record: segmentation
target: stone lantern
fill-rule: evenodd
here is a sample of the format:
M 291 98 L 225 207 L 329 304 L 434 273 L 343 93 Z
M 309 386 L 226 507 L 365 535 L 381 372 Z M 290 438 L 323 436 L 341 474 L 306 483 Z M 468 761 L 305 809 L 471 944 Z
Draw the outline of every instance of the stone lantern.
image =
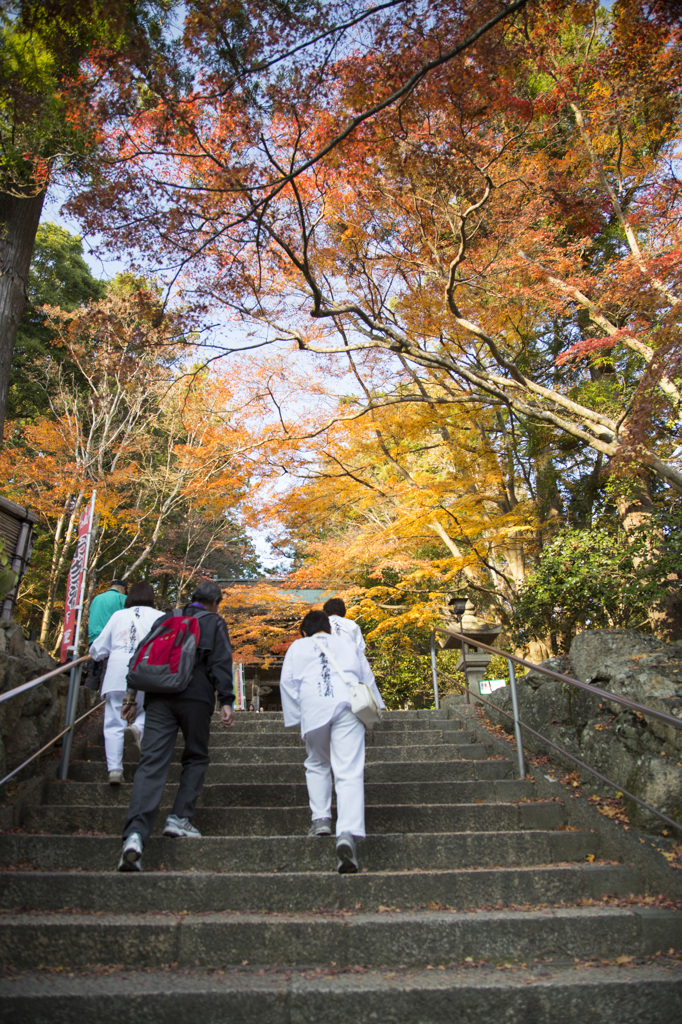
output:
M 503 625 L 479 617 L 471 601 L 466 596 L 452 596 L 443 610 L 443 628 L 454 630 L 490 646 L 495 646 Z M 491 660 L 491 655 L 485 651 L 451 636 L 447 637 L 440 636 L 442 649 L 455 649 L 462 650 L 462 655 L 456 666 L 456 670 L 464 672 L 470 689 L 474 694 L 480 694 L 480 683 Z

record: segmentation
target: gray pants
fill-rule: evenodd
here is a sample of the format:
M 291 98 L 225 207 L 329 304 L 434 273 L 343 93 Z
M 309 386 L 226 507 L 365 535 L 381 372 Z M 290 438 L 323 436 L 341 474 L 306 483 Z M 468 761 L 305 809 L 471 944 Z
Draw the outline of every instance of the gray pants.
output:
M 209 746 L 210 724 L 213 709 L 207 702 L 171 697 L 155 697 L 147 701 L 145 728 L 139 765 L 135 774 L 127 820 L 123 832 L 124 841 L 132 832 L 138 833 L 145 845 L 151 832 L 164 791 L 179 728 L 183 734 L 185 745 L 181 759 L 182 766 L 179 786 L 171 813 L 181 818 L 192 818 L 203 787 L 205 774 L 209 763 Z

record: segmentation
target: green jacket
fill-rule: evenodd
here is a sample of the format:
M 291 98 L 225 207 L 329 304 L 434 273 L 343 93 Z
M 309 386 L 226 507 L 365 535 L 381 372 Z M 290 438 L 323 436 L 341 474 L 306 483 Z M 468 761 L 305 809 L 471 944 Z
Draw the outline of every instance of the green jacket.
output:
M 90 606 L 88 624 L 88 637 L 90 645 L 98 637 L 113 614 L 124 607 L 127 596 L 112 588 L 106 592 L 98 595 L 93 599 Z

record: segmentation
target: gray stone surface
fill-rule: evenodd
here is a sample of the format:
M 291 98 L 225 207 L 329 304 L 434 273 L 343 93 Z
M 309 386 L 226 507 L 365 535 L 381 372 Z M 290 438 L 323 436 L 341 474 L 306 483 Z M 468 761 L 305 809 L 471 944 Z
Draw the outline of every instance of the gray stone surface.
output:
M 500 779 L 512 777 L 513 769 L 511 761 L 505 759 L 493 760 L 438 760 L 428 761 L 371 761 L 366 764 L 365 779 L 367 784 L 395 781 L 398 776 L 406 782 L 415 782 Z M 301 763 L 297 761 L 283 763 L 276 758 L 268 763 L 250 764 L 235 762 L 229 764 L 212 762 L 209 776 L 214 783 L 270 783 L 274 778 L 283 782 L 301 783 L 302 771 Z M 89 750 L 90 760 L 73 762 L 70 767 L 70 777 L 73 781 L 103 783 L 107 776 L 103 752 L 95 758 Z M 176 762 L 171 767 L 169 775 L 170 784 L 179 781 L 180 765 Z M 126 782 L 132 782 L 135 766 L 132 762 L 124 765 Z
M 330 843 L 326 870 L 320 872 L 232 873 L 162 871 L 131 875 L 88 873 L 8 872 L 0 896 L 0 909 L 27 908 L 55 911 L 78 909 L 92 911 L 114 908 L 119 912 L 208 912 L 218 910 L 244 911 L 263 906 L 270 912 L 359 909 L 377 909 L 382 906 L 411 910 L 433 904 L 464 910 L 479 906 L 533 904 L 594 898 L 606 893 L 623 895 L 641 894 L 645 888 L 640 871 L 625 865 L 580 864 L 533 867 L 424 871 L 363 871 L 355 875 L 337 876 L 333 847 Z
M 141 920 L 129 914 L 92 915 L 15 915 L 0 921 L 0 959 L 14 969 L 31 969 L 38 961 L 46 967 L 57 967 L 66 962 L 77 968 L 115 961 L 129 967 L 157 968 L 172 963 L 182 967 L 219 968 L 238 965 L 245 960 L 252 965 L 306 966 L 315 950 L 315 959 L 346 967 L 355 964 L 377 967 L 398 963 L 413 966 L 470 959 L 500 962 L 581 957 L 587 943 L 601 951 L 602 959 L 656 954 L 663 943 L 682 947 L 682 917 L 668 910 L 652 909 L 644 911 L 608 907 L 579 910 L 571 908 L 542 911 L 487 911 L 455 914 L 441 911 L 406 913 L 355 913 L 344 916 L 239 914 L 171 915 Z
M 493 835 L 483 832 L 375 834 L 367 837 L 361 845 L 362 864 L 368 871 L 401 870 L 411 866 L 420 869 L 452 869 L 459 866 L 497 867 L 526 866 L 556 862 L 578 862 L 600 855 L 600 836 L 592 831 L 498 830 Z M 202 870 L 216 872 L 287 872 L 294 864 L 299 871 L 329 871 L 331 839 L 323 837 L 316 843 L 303 836 L 268 837 L 228 836 L 205 837 L 191 844 L 153 835 L 144 853 L 144 864 L 147 872 L 163 868 L 178 871 Z M 118 858 L 120 843 L 118 837 L 71 835 L 48 836 L 31 834 L 9 833 L 0 836 L 0 865 L 16 865 L 54 871 L 69 869 L 79 864 L 91 871 L 110 871 Z
M 466 829 L 494 832 L 500 829 L 523 828 L 557 828 L 564 823 L 563 806 L 550 800 L 526 803 L 488 803 L 460 804 L 371 806 L 367 808 L 367 828 L 373 832 L 449 832 Z M 208 835 L 304 835 L 311 821 L 308 806 L 288 807 L 208 807 L 204 805 L 198 808 L 194 820 L 199 830 Z M 28 807 L 23 816 L 23 824 L 28 830 L 62 832 L 84 831 L 119 834 L 125 820 L 125 812 L 121 808 L 81 805 Z M 169 812 L 172 804 L 172 793 L 166 792 L 155 831 L 162 832 L 165 814 Z
M 0 704 L 0 777 L 15 768 L 58 733 L 63 726 L 65 710 L 65 695 L 62 679 L 56 678 Z M 24 641 L 22 627 L 13 622 L 1 622 L 0 627 L 0 692 L 6 692 L 48 672 L 56 664 L 47 652 L 34 642 Z
M 417 804 L 446 804 L 508 802 L 534 799 L 534 792 L 531 782 L 515 779 L 492 780 L 395 782 L 365 783 L 365 806 Z M 222 783 L 205 786 L 202 795 L 202 805 L 206 807 L 305 807 L 307 803 L 307 790 L 298 770 L 299 781 L 295 783 L 272 782 L 265 784 Z M 131 791 L 126 787 L 114 787 L 103 785 L 101 781 L 93 783 L 73 783 L 67 787 L 55 780 L 46 786 L 45 802 L 51 805 L 77 804 L 90 806 L 120 806 L 124 812 Z
M 503 972 L 495 967 L 431 965 L 436 969 L 354 970 L 346 973 L 336 968 L 261 972 L 247 967 L 228 972 L 119 972 L 92 977 L 56 975 L 21 975 L 2 982 L 1 1024 L 74 1024 L 86 1021 L 109 1024 L 133 1021 L 137 1024 L 175 1024 L 179 1021 L 199 1021 L 203 1024 L 322 1024 L 346 1024 L 352 1020 L 369 1024 L 443 1024 L 451 1021 L 460 1024 L 544 1024 L 567 1021 L 583 1024 L 678 1024 L 682 1011 L 682 973 L 670 965 L 586 966 L 541 964 Z

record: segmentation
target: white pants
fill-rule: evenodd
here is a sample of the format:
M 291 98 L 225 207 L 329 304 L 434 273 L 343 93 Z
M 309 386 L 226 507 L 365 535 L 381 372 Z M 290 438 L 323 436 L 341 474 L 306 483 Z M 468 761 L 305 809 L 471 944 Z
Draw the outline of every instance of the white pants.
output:
M 103 732 L 107 766 L 108 771 L 123 769 L 124 732 L 128 724 L 121 716 L 122 703 L 125 696 L 125 691 L 110 691 L 105 696 L 106 704 L 105 704 Z M 145 694 L 139 690 L 137 695 L 138 705 L 138 713 L 134 723 L 142 734 L 144 730 L 145 713 L 142 704 Z
M 312 819 L 331 818 L 332 776 L 333 771 L 337 805 L 336 834 L 349 833 L 359 838 L 365 838 L 364 791 L 365 727 L 348 708 L 343 708 L 325 726 L 307 733 L 305 737 L 307 756 L 305 761 L 306 777 Z

